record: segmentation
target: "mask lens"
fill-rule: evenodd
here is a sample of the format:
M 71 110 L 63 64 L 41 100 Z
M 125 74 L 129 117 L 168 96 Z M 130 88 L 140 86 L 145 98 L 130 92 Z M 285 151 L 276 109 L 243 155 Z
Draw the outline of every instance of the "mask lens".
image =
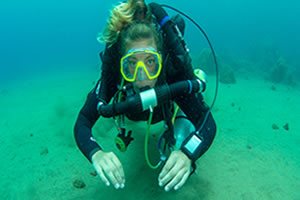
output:
M 123 61 L 122 67 L 125 77 L 129 79 L 133 79 L 134 77 L 134 73 L 135 75 L 136 68 L 138 61 L 134 56 L 130 56 L 123 60 Z
M 145 60 L 144 63 L 148 72 L 150 76 L 155 76 L 157 73 L 159 68 L 159 64 L 158 57 L 152 54 L 153 55 L 149 55 Z

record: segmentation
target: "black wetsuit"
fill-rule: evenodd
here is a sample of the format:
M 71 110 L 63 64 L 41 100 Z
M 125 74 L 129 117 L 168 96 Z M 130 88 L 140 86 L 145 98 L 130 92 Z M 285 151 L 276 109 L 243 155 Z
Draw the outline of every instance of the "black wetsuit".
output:
M 79 148 L 90 162 L 93 154 L 101 148 L 95 141 L 92 136 L 92 128 L 93 126 L 100 116 L 97 111 L 97 105 L 99 101 L 106 103 L 108 103 L 117 91 L 117 87 L 121 80 L 121 75 L 119 69 L 119 63 L 120 57 L 118 51 L 117 44 L 109 48 L 106 48 L 102 57 L 103 64 L 102 65 L 102 69 L 101 78 L 96 85 L 88 95 L 85 103 L 78 116 L 74 130 L 76 142 Z M 174 101 L 187 116 L 197 129 L 201 126 L 204 116 L 208 110 L 208 108 L 204 102 L 201 94 L 193 94 L 179 97 Z M 166 59 L 164 69 L 160 77 L 158 78 L 157 85 L 165 83 L 173 83 L 177 81 L 194 79 L 196 78 L 193 72 L 191 65 L 183 66 L 175 66 L 171 59 Z M 215 132 L 203 136 L 203 145 L 206 147 L 202 149 L 201 155 L 208 149 L 214 138 Z M 162 107 L 157 106 L 154 110 L 153 119 L 153 123 L 163 120 L 164 113 Z M 145 113 L 135 115 L 127 116 L 130 120 L 148 120 L 148 112 L 143 112 Z
M 101 78 L 89 94 L 85 103 L 78 116 L 74 129 L 76 142 L 79 148 L 90 162 L 93 154 L 101 148 L 95 141 L 92 136 L 92 128 L 96 121 L 100 117 L 97 110 L 97 105 L 99 101 L 106 103 L 109 103 L 112 98 L 116 93 L 121 82 L 120 64 L 119 64 L 121 57 L 118 42 L 110 47 L 106 47 L 104 53 L 100 54 L 102 61 L 102 65 Z M 163 69 L 157 81 L 156 85 L 161 85 L 166 83 L 170 84 L 179 81 L 197 79 L 194 74 L 190 56 L 183 46 L 182 47 L 176 41 L 180 41 L 181 40 L 171 32 L 163 34 L 164 36 L 164 42 Z M 202 124 L 205 116 L 209 109 L 205 103 L 201 94 L 192 94 L 190 95 L 181 96 L 175 99 L 176 103 L 194 125 L 197 131 Z M 216 125 L 211 113 L 209 113 L 207 130 L 212 130 L 210 131 L 204 131 L 202 137 L 203 139 L 202 146 L 197 153 L 197 158 L 201 156 L 210 146 L 214 138 L 216 130 Z M 172 115 L 172 105 L 169 101 L 168 105 L 158 106 L 154 108 L 152 124 L 171 117 Z M 125 115 L 132 120 L 148 120 L 149 116 L 149 111 L 147 111 L 134 115 Z M 182 34 L 184 33 L 184 24 L 179 24 L 179 28 Z M 173 35 L 171 41 L 169 35 Z M 176 47 L 172 47 L 172 45 L 176 45 Z

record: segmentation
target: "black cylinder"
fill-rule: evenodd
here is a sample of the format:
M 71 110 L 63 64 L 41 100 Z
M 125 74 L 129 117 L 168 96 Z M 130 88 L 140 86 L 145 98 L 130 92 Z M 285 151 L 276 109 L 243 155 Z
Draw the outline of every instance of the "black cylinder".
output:
M 170 100 L 174 100 L 175 98 L 179 96 L 191 94 L 199 92 L 201 88 L 199 83 L 198 81 L 200 80 L 189 80 L 187 81 L 182 81 L 168 85 L 166 84 L 155 88 L 155 92 L 157 100 L 157 104 L 160 105 Z M 130 113 L 138 113 L 143 111 L 142 101 L 140 96 L 139 94 L 135 94 L 135 95 L 127 97 L 125 101 L 122 102 L 105 105 L 100 106 L 98 111 L 101 116 L 105 117 L 109 117 L 116 116 L 121 114 Z

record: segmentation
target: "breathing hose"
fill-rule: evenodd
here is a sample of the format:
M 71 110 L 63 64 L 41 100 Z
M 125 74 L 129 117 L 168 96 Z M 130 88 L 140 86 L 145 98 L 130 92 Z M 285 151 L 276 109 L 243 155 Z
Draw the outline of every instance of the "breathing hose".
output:
M 205 82 L 201 80 L 198 79 L 194 80 L 189 80 L 177 82 L 169 85 L 167 84 L 150 89 L 131 96 L 127 97 L 125 101 L 120 102 L 106 105 L 99 101 L 97 108 L 100 115 L 104 117 L 112 117 L 127 113 L 132 113 L 130 114 L 138 113 L 142 112 L 150 108 L 150 105 L 153 108 L 158 105 L 160 105 L 174 99 L 179 96 L 201 92 L 205 90 L 206 86 Z

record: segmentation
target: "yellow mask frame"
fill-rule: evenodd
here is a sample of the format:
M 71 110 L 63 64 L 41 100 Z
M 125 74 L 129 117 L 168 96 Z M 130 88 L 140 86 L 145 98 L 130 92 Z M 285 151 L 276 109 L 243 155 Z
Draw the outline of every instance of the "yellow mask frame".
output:
M 133 82 L 136 80 L 138 72 L 140 68 L 144 71 L 150 81 L 151 80 L 156 79 L 160 74 L 162 67 L 162 59 L 160 54 L 153 48 L 139 48 L 137 49 L 133 49 L 129 50 L 127 54 L 121 58 L 120 63 L 120 70 L 122 75 L 125 80 L 129 82 Z M 155 74 L 151 74 L 147 68 L 144 62 L 140 60 L 135 64 L 135 68 L 133 73 L 129 73 L 131 74 L 126 73 L 125 67 L 127 59 L 137 53 L 147 53 L 153 55 L 156 59 L 158 63 L 157 72 L 156 70 Z

